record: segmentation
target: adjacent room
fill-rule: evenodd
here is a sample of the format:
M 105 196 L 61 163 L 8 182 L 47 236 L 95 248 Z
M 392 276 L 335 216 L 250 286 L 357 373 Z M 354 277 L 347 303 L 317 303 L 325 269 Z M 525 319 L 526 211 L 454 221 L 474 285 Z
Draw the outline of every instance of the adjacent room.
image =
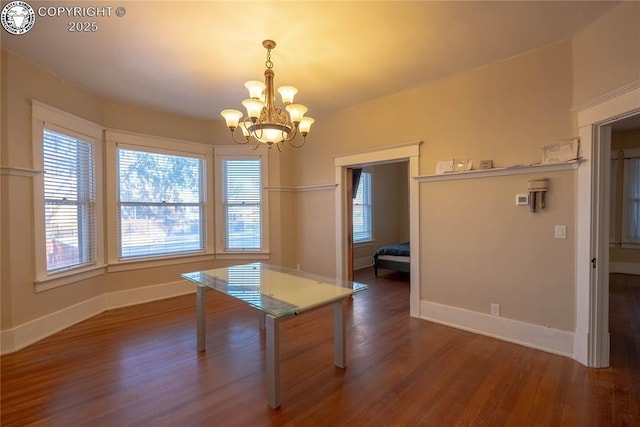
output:
M 640 1 L 259 1 L 125 1 L 118 3 L 96 2 L 2 1 L 0 136 L 0 422 L 3 426 L 254 425 L 445 425 L 640 426 Z

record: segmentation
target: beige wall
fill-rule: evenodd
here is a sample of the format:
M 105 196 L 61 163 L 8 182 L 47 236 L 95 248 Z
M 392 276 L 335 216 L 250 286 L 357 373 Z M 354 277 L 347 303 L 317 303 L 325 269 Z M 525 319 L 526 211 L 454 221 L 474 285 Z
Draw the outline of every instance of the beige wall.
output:
M 3 192 L 0 198 L 2 214 L 2 243 L 4 248 L 2 252 L 2 330 L 7 329 L 88 299 L 101 293 L 103 284 L 100 278 L 89 282 L 70 285 L 51 292 L 34 294 L 33 197 L 31 175 L 1 174 Z M 34 67 L 18 58 L 2 51 L 2 90 L 3 104 L 2 127 L 2 166 L 28 169 L 32 167 L 31 137 L 31 98 L 48 103 L 92 121 L 99 121 L 101 117 L 101 106 L 100 99 L 76 86 Z
M 447 79 L 340 111 L 318 122 L 310 145 L 296 157 L 296 181 L 307 185 L 332 182 L 334 155 L 421 140 L 420 175 L 433 174 L 437 160 L 471 158 L 476 165 L 482 159 L 492 159 L 496 167 L 539 162 L 542 145 L 577 135 L 571 108 L 640 79 L 640 3 L 627 1 L 571 40 L 517 57 L 454 76 Z M 420 183 L 419 213 L 420 236 L 412 236 L 412 245 L 420 244 L 420 299 L 483 313 L 489 312 L 491 302 L 499 303 L 504 317 L 568 331 L 575 330 L 575 171 L 553 173 L 548 210 L 535 215 L 514 206 L 515 194 L 526 189 L 526 176 L 501 177 L 464 181 Z M 313 246 L 300 235 L 300 263 L 305 264 L 319 253 L 331 252 L 336 245 L 334 227 L 328 223 L 315 226 Z M 315 271 L 328 274 L 335 272 L 334 259 L 327 259 L 324 264 L 316 261 L 312 264 Z M 567 225 L 568 240 L 553 238 L 554 225 Z M 331 216 L 336 205 L 323 203 L 325 216 Z
M 335 197 L 334 190 L 318 190 L 316 191 L 301 191 L 296 194 L 296 221 L 298 225 L 297 247 L 298 253 L 298 263 L 301 269 L 306 271 L 323 274 L 333 275 L 335 270 L 335 247 L 326 243 L 333 240 L 331 233 L 335 234 Z
M 334 155 L 422 140 L 420 174 L 433 174 L 437 160 L 446 160 L 456 157 L 473 159 L 476 164 L 483 159 L 493 159 L 496 167 L 541 161 L 541 145 L 574 135 L 570 121 L 566 119 L 571 103 L 572 80 L 571 69 L 571 44 L 566 42 L 509 60 L 487 66 L 440 81 L 344 110 L 322 118 L 296 164 L 296 181 L 303 185 L 333 182 L 333 159 Z
M 574 37 L 572 41 L 574 74 L 573 89 L 573 106 L 579 106 L 596 97 L 603 95 L 640 79 L 640 1 L 627 1 L 614 9 L 595 23 Z
M 350 152 L 421 140 L 420 175 L 433 174 L 438 159 L 471 158 L 477 165 L 480 160 L 492 159 L 496 167 L 540 161 L 543 144 L 575 135 L 571 125 L 572 81 L 571 42 L 564 42 L 541 50 L 339 112 L 323 119 L 308 147 L 297 156 L 297 180 L 309 185 L 323 183 L 332 179 L 334 154 Z M 421 299 L 486 313 L 490 310 L 489 301 L 501 303 L 505 317 L 568 330 L 574 327 L 574 213 L 573 194 L 575 190 L 573 173 L 567 172 L 553 178 L 553 195 L 549 210 L 535 216 L 514 206 L 515 194 L 526 190 L 526 177 L 484 179 L 459 182 L 425 183 L 420 184 L 420 236 L 412 236 L 412 245 L 421 246 Z M 317 223 L 313 245 L 300 235 L 300 260 L 303 265 L 308 264 L 320 253 L 332 252 L 335 245 L 335 233 L 332 223 Z M 324 264 L 314 261 L 312 266 L 317 272 L 330 274 L 335 271 L 335 260 L 329 257 Z M 553 224 L 566 224 L 570 238 L 561 242 L 553 239 Z M 327 200 L 319 206 L 324 216 L 333 217 L 335 206 L 333 200 Z M 545 295 L 545 290 L 553 293 L 533 301 L 526 298 L 531 295 Z M 526 245 L 515 237 L 521 231 L 529 241 Z M 541 254 L 545 255 L 540 263 L 531 262 Z M 482 269 L 476 265 L 475 259 L 483 259 Z
M 5 168 L 32 168 L 31 100 L 37 100 L 105 127 L 157 136 L 210 144 L 231 144 L 228 131 L 220 121 L 200 120 L 113 102 L 88 92 L 37 67 L 6 51 L 2 51 L 2 164 Z M 2 251 L 1 256 L 1 329 L 6 330 L 85 301 L 101 294 L 180 280 L 180 273 L 214 267 L 214 261 L 192 263 L 109 273 L 39 293 L 34 293 L 34 254 L 32 173 L 21 174 L 14 169 L 8 169 L 0 175 L 1 230 Z M 270 191 L 270 227 L 272 262 L 295 267 L 296 253 L 294 242 L 296 237 L 295 206 L 293 193 L 276 190 Z M 270 184 L 277 187 L 291 185 L 291 153 L 269 153 Z
M 374 191 L 373 200 L 374 206 L 373 223 L 375 240 L 381 245 L 409 240 L 409 211 L 408 190 L 409 186 L 408 165 L 407 161 L 377 165 L 374 169 Z
M 500 304 L 501 316 L 508 318 L 568 331 L 575 330 L 574 288 L 575 239 L 574 208 L 575 170 L 542 174 L 528 173 L 521 175 L 450 181 L 425 182 L 420 185 L 421 206 L 425 208 L 420 220 L 421 268 L 421 299 L 428 301 L 488 314 L 492 303 Z M 532 213 L 527 206 L 515 206 L 515 195 L 526 192 L 528 178 L 549 177 L 551 189 L 547 192 L 545 209 Z M 554 225 L 567 225 L 567 239 L 554 239 Z

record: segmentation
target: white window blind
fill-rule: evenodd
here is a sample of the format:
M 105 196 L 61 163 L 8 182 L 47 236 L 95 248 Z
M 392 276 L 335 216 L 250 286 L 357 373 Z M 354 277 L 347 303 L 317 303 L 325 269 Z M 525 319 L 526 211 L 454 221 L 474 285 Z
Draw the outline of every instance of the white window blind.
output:
M 227 293 L 245 301 L 249 302 L 258 307 L 263 305 L 262 301 L 263 297 L 260 286 L 261 282 L 261 269 L 255 267 L 251 264 L 246 264 L 244 265 L 236 265 L 229 269 L 228 274 L 229 283 L 233 283 L 234 287 L 229 287 Z
M 624 165 L 623 202 L 623 228 L 622 239 L 623 243 L 629 243 L 640 244 L 640 157 L 627 157 L 625 153 Z
M 262 246 L 262 225 L 261 210 L 262 198 L 261 161 L 257 159 L 222 159 L 222 197 L 223 213 L 225 220 L 225 247 L 229 250 L 260 250 Z
M 118 200 L 119 216 L 118 227 L 120 259 L 161 256 L 197 252 L 205 250 L 205 193 L 204 188 L 205 162 L 202 158 L 143 151 L 118 147 Z
M 93 143 L 62 134 L 44 128 L 43 134 L 44 199 L 45 209 L 46 265 L 47 274 L 93 264 L 96 260 L 96 211 L 94 153 Z
M 372 239 L 372 208 L 371 203 L 372 181 L 372 173 L 363 171 L 361 175 L 355 198 L 353 200 L 353 238 L 354 242 L 368 241 Z

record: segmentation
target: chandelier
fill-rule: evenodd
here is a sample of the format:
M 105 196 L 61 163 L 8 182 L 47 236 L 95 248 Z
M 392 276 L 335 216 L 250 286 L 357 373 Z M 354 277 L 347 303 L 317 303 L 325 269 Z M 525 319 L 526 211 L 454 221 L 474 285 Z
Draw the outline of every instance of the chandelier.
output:
M 263 143 L 270 148 L 275 144 L 280 152 L 284 143 L 289 142 L 293 147 L 298 148 L 304 145 L 310 126 L 314 123 L 314 119 L 304 116 L 308 109 L 303 104 L 294 104 L 293 99 L 298 91 L 294 86 L 282 86 L 277 89 L 281 96 L 284 110 L 276 105 L 274 89 L 274 79 L 273 64 L 271 60 L 271 51 L 277 44 L 271 40 L 265 40 L 262 44 L 267 50 L 265 77 L 265 82 L 253 80 L 245 82 L 245 86 L 249 92 L 249 98 L 241 101 L 246 110 L 246 117 L 241 111 L 233 109 L 226 109 L 221 112 L 235 142 L 241 144 L 248 144 L 253 149 L 257 149 Z M 236 131 L 239 127 L 244 138 L 236 139 Z M 302 137 L 300 142 L 294 140 L 299 133 Z

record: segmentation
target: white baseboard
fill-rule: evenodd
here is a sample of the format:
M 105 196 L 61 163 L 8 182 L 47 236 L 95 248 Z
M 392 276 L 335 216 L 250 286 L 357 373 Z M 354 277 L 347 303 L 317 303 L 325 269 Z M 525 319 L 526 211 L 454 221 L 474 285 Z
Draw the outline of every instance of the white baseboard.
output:
M 84 320 L 111 309 L 144 303 L 164 299 L 195 292 L 195 286 L 191 286 L 185 281 L 178 281 L 168 283 L 103 294 L 90 299 L 7 330 L 0 331 L 0 354 L 6 354 L 14 352 Z
M 105 311 L 105 298 L 103 294 L 90 299 L 20 325 L 11 329 L 0 331 L 0 351 L 2 355 L 17 351 L 66 328 Z
M 636 275 L 640 275 L 640 263 L 618 262 L 610 262 L 609 269 L 609 273 L 619 273 Z
M 371 256 L 367 256 L 369 257 L 356 258 L 355 257 L 353 266 L 354 270 L 357 270 L 362 269 L 373 266 L 373 261 Z
M 191 282 L 183 281 L 178 281 L 161 284 L 108 293 L 105 296 L 106 310 L 140 304 L 187 294 L 194 293 L 196 288 Z
M 439 304 L 421 300 L 420 311 L 420 318 L 427 320 L 495 338 L 567 357 L 573 358 L 573 333 L 524 322 Z

